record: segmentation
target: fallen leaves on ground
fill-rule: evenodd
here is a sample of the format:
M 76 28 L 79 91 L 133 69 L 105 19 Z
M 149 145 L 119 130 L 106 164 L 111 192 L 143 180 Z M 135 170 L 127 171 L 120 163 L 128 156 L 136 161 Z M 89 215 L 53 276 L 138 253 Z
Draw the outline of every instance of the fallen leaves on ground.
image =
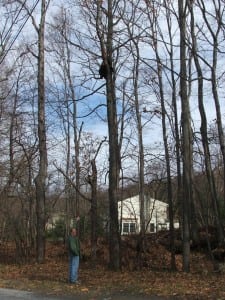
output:
M 0 287 L 14 288 L 28 290 L 33 290 L 53 295 L 77 294 L 75 293 L 96 295 L 111 291 L 114 292 L 122 292 L 151 295 L 174 296 L 179 296 L 190 299 L 225 299 L 225 287 L 224 282 L 225 278 L 224 274 L 215 273 L 208 267 L 206 258 L 201 254 L 192 254 L 192 263 L 193 267 L 190 273 L 185 273 L 181 271 L 175 272 L 169 272 L 168 270 L 151 268 L 151 264 L 146 268 L 139 271 L 132 271 L 124 269 L 120 272 L 113 272 L 108 270 L 104 264 L 98 264 L 95 268 L 91 268 L 90 262 L 81 262 L 80 266 L 79 277 L 81 281 L 81 285 L 72 285 L 67 283 L 68 273 L 68 260 L 66 255 L 61 255 L 64 250 L 63 245 L 59 244 L 50 244 L 47 250 L 48 253 L 45 264 L 38 264 L 34 263 L 18 265 L 14 264 L 0 264 Z M 156 265 L 153 259 L 157 259 L 153 250 L 153 255 L 149 261 Z M 164 256 L 161 252 L 159 256 L 165 260 Z

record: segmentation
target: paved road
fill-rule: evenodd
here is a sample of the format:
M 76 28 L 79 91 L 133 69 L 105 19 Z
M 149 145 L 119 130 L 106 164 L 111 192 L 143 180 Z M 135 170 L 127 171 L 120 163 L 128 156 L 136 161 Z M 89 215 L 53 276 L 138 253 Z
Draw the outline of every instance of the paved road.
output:
M 122 294 L 104 295 L 98 296 L 84 295 L 62 296 L 47 296 L 42 294 L 38 294 L 33 292 L 22 291 L 10 289 L 6 289 L 0 288 L 0 300 L 73 300 L 126 300 L 165 300 L 170 298 L 159 297 L 155 296 L 147 296 Z
M 56 300 L 56 299 L 58 300 L 59 298 L 45 296 L 43 295 L 39 295 L 32 292 L 22 291 L 11 289 L 0 288 L 0 300 Z

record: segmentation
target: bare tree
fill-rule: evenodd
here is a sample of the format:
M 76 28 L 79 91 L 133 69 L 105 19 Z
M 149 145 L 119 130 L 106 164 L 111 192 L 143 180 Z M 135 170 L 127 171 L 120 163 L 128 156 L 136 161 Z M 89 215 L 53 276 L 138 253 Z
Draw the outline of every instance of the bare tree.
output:
M 200 9 L 204 22 L 206 28 L 208 33 L 207 38 L 204 32 L 202 33 L 208 44 L 209 48 L 212 52 L 212 57 L 209 61 L 203 58 L 203 55 L 199 56 L 204 63 L 209 69 L 211 74 L 211 81 L 212 93 L 215 105 L 218 135 L 220 143 L 220 147 L 223 160 L 223 164 L 225 164 L 225 143 L 224 132 L 222 123 L 222 119 L 220 103 L 219 99 L 218 78 L 222 77 L 218 73 L 218 63 L 219 57 L 218 57 L 221 52 L 221 44 L 223 44 L 224 27 L 223 22 L 224 15 L 225 11 L 224 6 L 224 1 L 218 0 L 213 0 L 211 9 L 209 11 L 205 2 L 201 0 L 197 0 L 197 5 Z M 224 202 L 225 200 L 225 175 L 224 178 Z
M 190 271 L 190 209 L 192 201 L 192 169 L 193 165 L 192 152 L 192 135 L 191 122 L 189 102 L 188 92 L 187 61 L 187 55 L 186 36 L 187 32 L 186 27 L 186 20 L 188 12 L 188 0 L 180 0 L 178 4 L 179 12 L 178 11 L 179 18 L 180 40 L 180 93 L 182 114 L 181 118 L 182 128 L 182 147 L 183 169 L 183 235 L 183 269 L 186 273 Z
M 91 207 L 90 211 L 91 213 L 91 243 L 92 255 L 91 255 L 93 267 L 95 267 L 96 259 L 97 243 L 97 239 L 98 211 L 97 191 L 98 183 L 98 173 L 96 163 L 96 159 L 102 146 L 102 145 L 106 140 L 106 138 L 100 142 L 94 156 L 90 161 L 91 165 L 91 174 L 88 174 L 87 178 L 87 182 L 90 184 L 91 188 L 91 197 L 90 201 L 91 203 Z
M 115 90 L 115 77 L 113 73 L 113 50 L 114 26 L 114 11 L 118 4 L 118 1 L 112 0 L 107 0 L 107 8 L 103 8 L 100 1 L 96 1 L 97 9 L 96 30 L 100 44 L 102 58 L 106 71 L 106 87 L 107 109 L 108 128 L 109 136 L 109 213 L 110 221 L 109 236 L 110 268 L 114 270 L 120 270 L 120 239 L 118 219 L 118 192 L 119 184 L 120 162 L 120 152 L 118 142 L 117 106 Z M 104 29 L 103 24 L 103 14 L 107 21 L 106 32 Z
M 216 188 L 214 175 L 212 171 L 211 157 L 210 152 L 208 139 L 207 126 L 207 118 L 204 105 L 204 92 L 203 94 L 204 86 L 204 82 L 203 78 L 204 78 L 200 61 L 199 60 L 198 53 L 197 48 L 198 50 L 195 28 L 195 17 L 193 8 L 193 4 L 189 7 L 191 15 L 191 25 L 192 47 L 192 51 L 194 59 L 198 77 L 198 101 L 199 109 L 201 117 L 201 125 L 200 130 L 202 139 L 202 143 L 204 154 L 205 166 L 206 170 L 206 174 L 209 186 L 209 191 L 211 196 L 214 209 L 216 226 L 217 227 L 218 237 L 219 243 L 222 244 L 224 240 L 223 230 L 219 215 L 219 209 L 217 193 Z
M 167 114 L 165 102 L 165 97 L 164 86 L 162 76 L 163 68 L 163 64 L 161 61 L 160 56 L 158 51 L 158 47 L 157 40 L 153 33 L 154 40 L 153 44 L 154 44 L 155 51 L 157 64 L 157 70 L 159 86 L 159 95 L 161 106 L 162 120 L 163 138 L 165 153 L 166 166 L 167 176 L 167 189 L 169 206 L 169 210 L 170 232 L 170 238 L 171 260 L 171 266 L 172 270 L 176 270 L 175 253 L 174 228 L 174 216 L 173 201 L 172 184 L 170 158 L 168 139 L 167 127 L 166 120 Z M 155 22 L 156 24 L 156 20 L 155 18 Z M 155 17 L 156 19 L 156 14 Z M 154 28 L 153 31 L 154 33 Z
M 45 24 L 46 10 L 47 8 L 45 0 L 42 0 L 41 5 L 41 16 L 39 28 L 36 28 L 38 33 L 38 138 L 39 142 L 38 146 L 39 152 L 39 166 L 38 173 L 35 179 L 36 191 L 36 202 L 37 224 L 37 259 L 38 263 L 42 263 L 45 258 L 45 235 L 46 213 L 45 208 L 46 202 L 46 189 L 47 167 L 48 162 L 47 161 L 46 131 L 45 112 L 45 70 L 44 66 L 45 62 L 44 56 L 45 52 L 44 46 L 45 38 L 44 36 L 45 32 Z
M 3 123 L 8 122 L 7 129 L 7 134 L 4 138 L 4 143 L 8 144 L 7 150 L 8 152 L 5 157 L 9 157 L 9 162 L 5 160 L 5 165 L 7 169 L 7 175 L 5 179 L 6 184 L 1 192 L 3 197 L 9 204 L 4 207 L 5 212 L 4 223 L 6 227 L 10 228 L 10 233 L 15 242 L 18 251 L 17 260 L 21 260 L 28 259 L 31 252 L 35 244 L 34 240 L 35 236 L 34 199 L 34 186 L 33 182 L 34 176 L 33 170 L 36 156 L 35 136 L 35 132 L 33 124 L 34 120 L 32 114 L 26 111 L 28 104 L 28 92 L 31 99 L 33 97 L 29 90 L 26 95 L 24 91 L 27 80 L 32 81 L 30 75 L 25 66 L 28 61 L 23 57 L 17 60 L 8 82 L 11 87 L 7 96 L 7 102 L 12 104 L 5 110 Z M 3 237 L 7 240 L 7 234 Z
M 172 105 L 173 119 L 174 119 L 173 123 L 174 125 L 173 134 L 175 142 L 175 153 L 176 157 L 177 175 L 177 201 L 179 213 L 180 221 L 181 219 L 181 215 L 182 189 L 181 166 L 181 151 L 180 138 L 179 125 L 178 108 L 177 101 L 178 103 L 177 90 L 177 79 L 178 75 L 175 70 L 176 68 L 174 60 L 175 56 L 173 27 L 176 26 L 173 18 L 176 13 L 174 11 L 173 6 L 171 7 L 168 1 L 164 0 L 164 4 L 166 17 L 166 22 L 168 30 L 169 44 L 165 42 L 166 47 L 169 57 L 169 67 L 171 79 L 171 83 Z M 162 30 L 159 37 L 164 41 L 163 32 Z
M 138 183 L 139 191 L 138 189 L 140 208 L 140 234 L 138 242 L 138 251 L 137 256 L 138 262 L 137 264 L 139 268 L 141 265 L 141 255 L 144 250 L 144 239 L 146 230 L 145 205 L 145 192 L 144 169 L 144 152 L 143 133 L 142 114 L 142 110 L 141 103 L 139 95 L 140 89 L 140 67 L 141 61 L 139 40 L 142 36 L 135 32 L 135 19 L 141 16 L 140 15 L 136 16 L 136 3 L 130 3 L 131 10 L 132 12 L 129 19 L 123 18 L 123 21 L 126 25 L 127 30 L 128 34 L 128 40 L 130 40 L 130 50 L 132 58 L 133 65 L 131 68 L 131 76 L 130 74 L 133 90 L 133 98 L 131 95 L 130 98 L 131 111 L 133 109 L 135 112 L 135 117 L 137 130 L 138 148 Z
M 81 208 L 81 217 L 86 221 L 87 217 L 84 216 L 90 215 L 91 249 L 91 254 L 92 266 L 95 267 L 96 260 L 97 240 L 97 235 L 98 215 L 98 176 L 97 163 L 96 161 L 102 146 L 105 141 L 106 143 L 106 138 L 101 141 L 97 138 L 93 139 L 93 136 L 87 133 L 83 133 L 81 136 L 81 144 L 80 146 L 82 150 L 81 161 L 81 173 L 80 175 L 83 185 L 86 185 L 87 191 L 76 186 L 76 180 L 74 181 L 63 169 L 59 167 L 55 164 L 58 171 L 64 176 L 66 180 L 75 190 L 79 195 L 82 200 L 80 210 Z M 85 205 L 84 203 L 90 203 L 90 206 Z M 91 187 L 89 191 L 88 185 Z

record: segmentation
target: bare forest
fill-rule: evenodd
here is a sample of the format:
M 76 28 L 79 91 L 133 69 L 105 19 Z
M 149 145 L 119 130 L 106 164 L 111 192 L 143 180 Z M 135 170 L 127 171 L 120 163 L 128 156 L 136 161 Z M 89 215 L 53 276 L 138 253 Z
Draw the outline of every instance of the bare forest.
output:
M 129 270 L 160 269 L 162 261 L 152 258 L 156 253 L 154 241 L 167 251 L 166 266 L 167 270 L 190 272 L 193 266 L 193 251 L 203 251 L 213 272 L 221 272 L 225 257 L 224 227 L 225 223 L 225 150 L 224 127 L 225 107 L 224 102 L 225 80 L 225 0 L 77 0 L 59 1 L 49 0 L 0 0 L 1 23 L 0 30 L 0 206 L 0 252 L 2 259 L 10 249 L 9 261 L 23 264 L 34 261 L 38 264 L 46 262 L 46 250 L 51 242 L 61 243 L 63 249 L 70 226 L 78 220 L 79 236 L 83 245 L 83 259 L 95 267 L 99 262 L 99 252 L 109 271 L 121 271 L 126 265 Z M 147 235 L 144 208 L 144 200 L 146 193 L 168 204 L 169 231 Z M 140 232 L 134 236 L 121 236 L 118 215 L 118 202 L 132 195 L 139 195 L 140 207 Z M 175 220 L 179 222 L 179 229 L 174 228 Z

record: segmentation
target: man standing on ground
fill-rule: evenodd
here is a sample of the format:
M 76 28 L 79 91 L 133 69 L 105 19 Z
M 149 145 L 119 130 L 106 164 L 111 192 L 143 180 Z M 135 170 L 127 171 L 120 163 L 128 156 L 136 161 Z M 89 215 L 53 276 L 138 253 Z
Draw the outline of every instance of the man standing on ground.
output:
M 76 228 L 73 227 L 70 232 L 70 235 L 68 240 L 69 254 L 69 282 L 72 283 L 78 283 L 78 271 L 79 267 L 80 251 L 80 246 L 79 237 L 78 239 Z

